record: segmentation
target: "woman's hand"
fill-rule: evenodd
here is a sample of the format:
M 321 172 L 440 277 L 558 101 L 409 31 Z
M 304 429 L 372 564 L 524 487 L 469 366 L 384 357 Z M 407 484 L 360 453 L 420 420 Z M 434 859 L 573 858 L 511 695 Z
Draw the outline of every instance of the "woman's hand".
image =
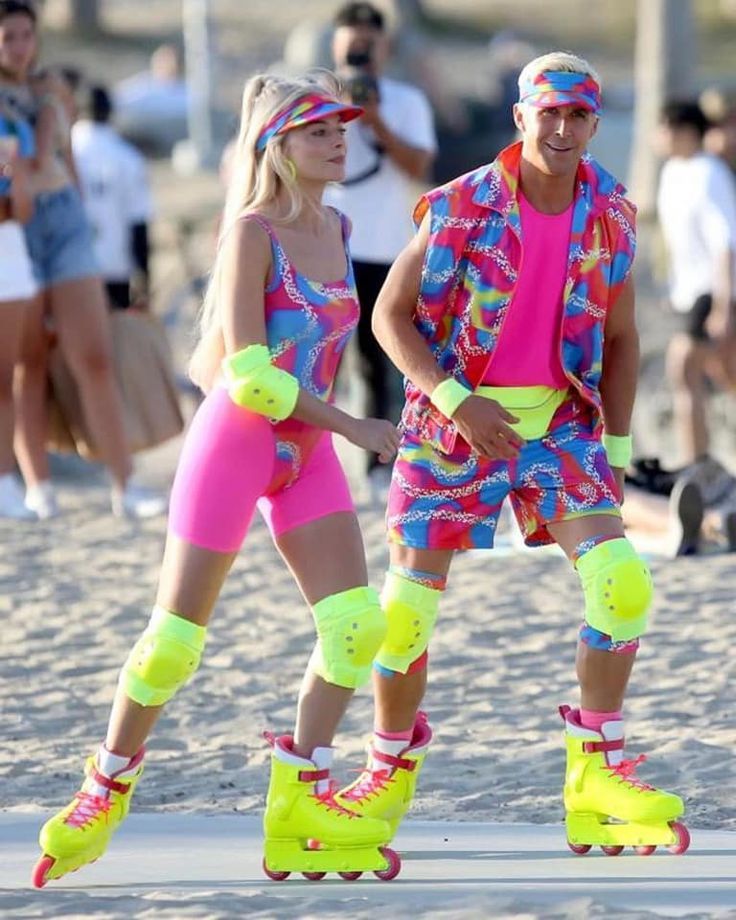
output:
M 396 426 L 387 420 L 371 418 L 364 419 L 354 419 L 345 435 L 351 443 L 371 452 L 378 454 L 378 458 L 381 463 L 389 463 L 395 455 L 398 449 L 400 437 Z
M 503 408 L 497 401 L 477 396 L 470 396 L 462 402 L 453 415 L 453 420 L 460 434 L 476 452 L 490 459 L 512 460 L 518 457 L 520 449 L 526 442 L 507 424 L 517 422 L 517 418 Z

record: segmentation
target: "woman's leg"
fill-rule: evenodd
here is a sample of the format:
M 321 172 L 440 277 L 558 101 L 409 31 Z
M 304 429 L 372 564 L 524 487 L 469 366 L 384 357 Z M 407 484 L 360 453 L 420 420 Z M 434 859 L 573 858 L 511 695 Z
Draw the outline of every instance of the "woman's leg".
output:
M 0 323 L 2 323 L 2 334 L 0 338 L 0 477 L 14 471 L 15 461 L 13 446 L 14 422 L 13 385 L 14 369 L 19 356 L 25 312 L 29 306 L 27 301 L 0 302 Z
M 277 546 L 292 572 L 308 604 L 312 607 L 326 598 L 367 584 L 367 575 L 362 537 L 356 515 L 350 511 L 328 515 L 275 537 Z M 354 691 L 349 688 L 329 683 L 308 667 L 300 689 L 294 738 L 294 752 L 308 758 L 315 747 L 330 746 L 335 733 Z
M 54 284 L 49 290 L 51 306 L 61 350 L 79 389 L 82 406 L 94 443 L 118 488 L 123 488 L 132 471 L 132 463 L 124 427 L 122 401 L 112 368 L 112 348 L 108 314 L 102 283 L 98 277 L 93 276 Z
M 44 315 L 46 304 L 45 294 L 41 293 L 29 303 L 24 317 L 19 356 L 15 375 L 15 435 L 14 442 L 15 452 L 24 480 L 29 488 L 48 480 L 50 475 L 46 448 L 47 422 L 46 406 L 47 402 L 47 372 L 49 345 L 44 323 Z
M 206 627 L 222 586 L 237 553 L 222 553 L 200 548 L 169 533 L 167 539 L 156 602 L 157 606 L 199 626 Z M 110 717 L 105 744 L 106 749 L 122 756 L 133 757 L 144 743 L 164 706 L 143 706 L 131 699 L 122 686 L 118 685 Z
M 215 389 L 204 401 L 193 418 L 183 446 L 171 492 L 168 533 L 156 600 L 157 608 L 200 627 L 206 626 L 226 576 L 246 536 L 258 499 L 271 479 L 274 460 L 274 439 L 269 421 L 235 406 L 224 389 Z M 106 742 L 107 749 L 130 757 L 139 750 L 161 711 L 161 706 L 143 705 L 135 701 L 119 685 L 110 719 Z

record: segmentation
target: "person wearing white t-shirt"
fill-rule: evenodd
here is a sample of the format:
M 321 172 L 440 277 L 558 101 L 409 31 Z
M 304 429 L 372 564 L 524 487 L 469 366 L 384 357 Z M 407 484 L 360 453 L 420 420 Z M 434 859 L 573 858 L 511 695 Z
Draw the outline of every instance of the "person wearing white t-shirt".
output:
M 363 117 L 346 126 L 347 140 L 346 181 L 327 190 L 326 200 L 348 216 L 352 222 L 351 249 L 361 310 L 357 341 L 361 355 L 371 404 L 367 410 L 378 417 L 391 417 L 390 381 L 393 370 L 372 333 L 371 324 L 374 305 L 392 262 L 413 236 L 411 216 L 415 194 L 413 184 L 426 178 L 437 147 L 432 111 L 425 95 L 416 87 L 382 76 L 389 52 L 389 40 L 382 13 L 368 2 L 351 2 L 342 7 L 335 17 L 332 50 L 336 72 L 344 81 L 348 95 L 365 110 Z M 378 466 L 377 457 L 369 456 L 369 472 Z
M 661 173 L 657 202 L 659 220 L 668 252 L 669 268 L 669 292 L 672 308 L 683 317 L 682 331 L 674 336 L 668 347 L 667 366 L 674 392 L 675 423 L 685 463 L 692 463 L 707 455 L 709 439 L 706 413 L 707 379 L 723 387 L 736 387 L 736 183 L 726 163 L 703 151 L 703 138 L 709 124 L 696 102 L 674 101 L 665 106 L 662 117 L 661 145 L 667 158 Z
M 110 124 L 112 109 L 110 97 L 105 88 L 97 86 L 90 89 L 89 104 L 89 117 L 78 121 L 72 129 L 72 147 L 82 190 L 85 209 L 93 230 L 95 254 L 106 286 L 111 307 L 123 309 L 131 305 L 131 282 L 134 278 L 138 302 L 144 301 L 148 285 L 148 224 L 152 215 L 151 199 L 145 160 L 133 146 L 121 138 Z

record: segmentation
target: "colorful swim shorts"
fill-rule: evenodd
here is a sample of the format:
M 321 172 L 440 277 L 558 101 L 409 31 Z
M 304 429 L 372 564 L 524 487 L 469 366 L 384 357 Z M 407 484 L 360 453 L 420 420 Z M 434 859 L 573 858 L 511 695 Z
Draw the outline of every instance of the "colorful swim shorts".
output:
M 593 514 L 620 515 L 615 481 L 600 439 L 594 432 L 590 413 L 572 398 L 561 405 L 553 417 L 548 433 L 543 438 L 528 441 L 515 461 L 489 460 L 477 455 L 461 438 L 452 454 L 444 454 L 409 432 L 404 433 L 394 467 L 388 501 L 387 520 L 389 542 L 422 549 L 459 549 L 492 548 L 502 502 L 508 496 L 527 545 L 540 545 L 553 542 L 546 524 Z

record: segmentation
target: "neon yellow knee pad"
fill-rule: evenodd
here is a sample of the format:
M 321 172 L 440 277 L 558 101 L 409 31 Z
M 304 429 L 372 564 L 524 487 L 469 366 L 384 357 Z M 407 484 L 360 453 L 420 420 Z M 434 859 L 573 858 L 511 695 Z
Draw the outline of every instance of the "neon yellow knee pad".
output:
M 393 572 L 388 571 L 381 598 L 388 622 L 388 630 L 384 641 L 376 657 L 376 661 L 381 667 L 405 674 L 412 663 L 426 651 L 434 628 L 442 592 L 427 587 Z
M 369 679 L 374 658 L 386 633 L 386 620 L 376 591 L 368 587 L 357 587 L 327 597 L 315 604 L 312 609 L 318 640 L 310 660 L 310 668 L 326 681 L 342 687 L 355 689 L 365 684 Z
M 299 382 L 293 375 L 273 365 L 268 347 L 261 344 L 254 344 L 226 357 L 222 363 L 222 370 L 228 385 L 228 392 L 234 402 L 244 408 L 272 419 L 283 420 L 291 415 L 295 407 L 299 393 Z
M 206 638 L 206 628 L 198 625 L 156 605 L 153 610 L 148 626 L 133 647 L 121 672 L 120 681 L 125 692 L 130 699 L 143 706 L 159 706 L 167 702 L 191 677 L 199 665 Z
M 615 641 L 633 640 L 646 632 L 647 616 L 653 594 L 653 586 L 649 569 L 626 538 L 617 538 L 600 543 L 580 557 L 575 566 L 581 578 L 585 599 L 585 619 L 589 625 L 610 636 Z

